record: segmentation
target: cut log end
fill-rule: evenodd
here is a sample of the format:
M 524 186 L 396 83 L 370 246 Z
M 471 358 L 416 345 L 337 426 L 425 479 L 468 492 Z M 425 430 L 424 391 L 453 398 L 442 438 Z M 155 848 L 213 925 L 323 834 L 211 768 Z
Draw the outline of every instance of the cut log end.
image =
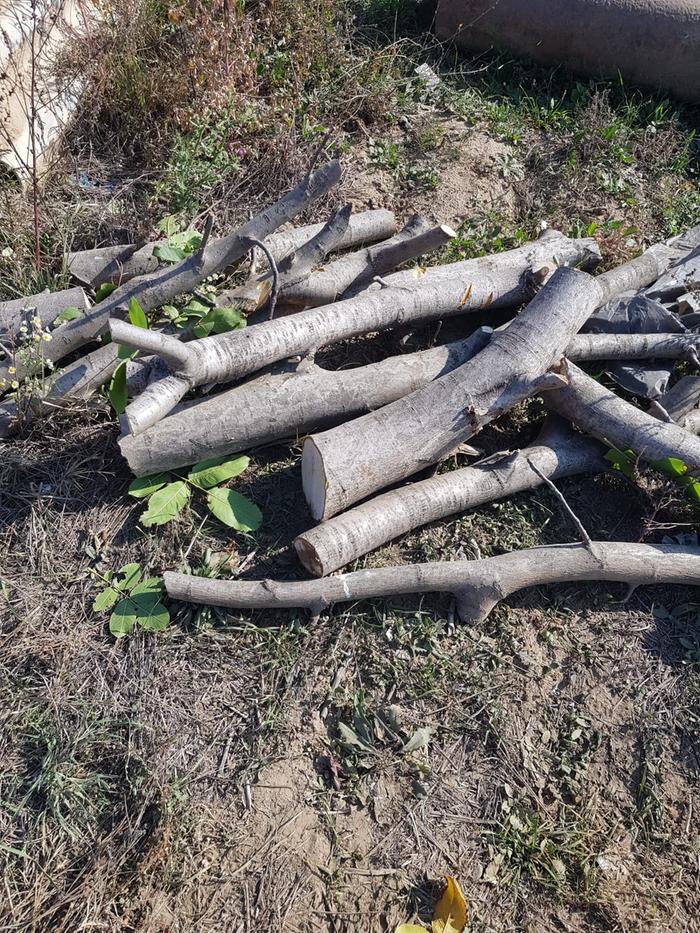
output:
M 293 543 L 299 560 L 303 567 L 311 574 L 316 577 L 323 577 L 330 571 L 326 568 L 318 552 L 311 542 L 302 535 L 297 537 Z
M 326 494 L 328 485 L 323 463 L 323 458 L 313 438 L 309 436 L 304 442 L 302 460 L 302 484 L 304 493 L 313 518 L 317 521 L 323 520 L 326 516 Z

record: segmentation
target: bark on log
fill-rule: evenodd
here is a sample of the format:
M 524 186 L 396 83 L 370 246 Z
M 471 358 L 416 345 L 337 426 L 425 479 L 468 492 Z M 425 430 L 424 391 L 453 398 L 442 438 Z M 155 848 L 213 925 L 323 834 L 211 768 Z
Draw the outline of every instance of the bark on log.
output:
M 665 421 L 670 419 L 688 431 L 694 434 L 700 434 L 700 376 L 684 376 L 658 400 L 658 404 L 653 403 L 648 411 L 656 416 L 657 410 Z
M 700 349 L 700 336 L 692 334 L 632 334 L 595 333 L 591 334 L 579 334 L 573 337 L 566 350 L 566 357 L 577 362 L 599 360 L 630 360 L 652 358 L 675 359 L 686 359 L 695 363 Z
M 368 411 L 395 400 L 470 359 L 488 343 L 490 330 L 482 328 L 464 340 L 429 350 L 387 359 L 379 363 L 336 372 L 325 370 L 313 364 L 292 372 L 262 376 L 212 398 L 191 403 L 141 434 L 127 435 L 120 440 L 121 451 L 135 475 L 140 476 L 188 465 L 204 459 L 235 452 L 286 438 L 300 436 L 309 431 Z
M 295 305 L 314 307 L 330 304 L 346 293 L 356 294 L 369 284 L 376 276 L 384 276 L 403 263 L 426 254 L 443 245 L 456 236 L 456 232 L 444 224 L 431 228 L 426 219 L 415 215 L 399 234 L 384 242 L 343 256 L 311 274 L 305 280 L 285 288 L 283 295 L 285 302 Z
M 303 489 L 313 517 L 323 521 L 380 489 L 412 475 L 445 457 L 485 425 L 525 398 L 556 382 L 555 375 L 546 375 L 549 369 L 559 363 L 569 342 L 598 304 L 607 300 L 607 293 L 594 277 L 561 267 L 534 299 L 506 329 L 495 334 L 485 349 L 463 366 L 378 411 L 306 439 L 302 459 Z
M 603 457 L 605 450 L 600 444 L 575 432 L 559 419 L 548 419 L 535 444 L 521 450 L 501 452 L 469 466 L 397 488 L 374 498 L 326 521 L 297 537 L 294 546 L 302 564 L 314 576 L 324 576 L 405 533 L 439 519 L 540 486 L 544 482 L 531 467 L 531 462 L 548 478 L 555 479 L 587 472 L 601 472 L 611 466 Z
M 227 581 L 171 572 L 163 574 L 169 598 L 226 608 L 255 609 L 306 608 L 315 616 L 334 603 L 411 593 L 448 592 L 456 595 L 458 616 L 466 623 L 483 622 L 499 602 L 520 589 L 546 584 L 600 580 L 622 582 L 631 586 L 667 584 L 684 584 L 697 586 L 700 582 L 700 548 L 675 545 L 652 545 L 621 542 L 593 542 L 590 549 L 581 543 L 527 549 L 481 560 L 427 563 L 358 571 L 337 576 L 299 582 L 253 581 Z
M 149 275 L 137 278 L 118 288 L 83 318 L 65 324 L 55 333 L 53 341 L 46 345 L 45 357 L 55 362 L 94 339 L 105 329 L 110 316 L 122 316 L 126 314 L 131 299 L 135 297 L 146 311 L 160 306 L 182 293 L 189 292 L 210 275 L 228 266 L 246 253 L 250 247 L 250 238 L 263 239 L 330 189 L 340 179 L 340 164 L 334 161 L 319 169 L 274 205 L 264 210 L 237 231 L 223 238 L 204 244 L 199 252 L 172 266 L 160 269 Z M 6 377 L 7 364 L 0 364 L 0 378 Z
M 351 215 L 351 206 L 347 205 L 333 214 L 329 220 L 314 237 L 290 254 L 279 264 L 275 300 L 284 299 L 285 291 L 306 280 L 314 268 L 322 263 L 329 252 L 337 246 L 347 229 Z M 235 288 L 217 294 L 216 303 L 219 307 L 235 306 L 247 313 L 251 313 L 265 305 L 272 294 L 275 276 L 273 270 Z
M 41 327 L 50 329 L 54 321 L 61 313 L 69 308 L 76 307 L 82 311 L 89 311 L 90 303 L 83 289 L 79 286 L 55 292 L 45 291 L 41 293 L 0 303 L 0 339 L 14 341 L 20 336 L 20 326 L 37 316 L 40 320 Z
M 567 384 L 547 395 L 545 400 L 548 408 L 571 421 L 583 431 L 621 450 L 631 450 L 643 459 L 651 462 L 660 461 L 670 456 L 682 460 L 691 472 L 700 469 L 700 440 L 683 428 L 673 423 L 663 422 L 620 398 L 579 369 L 575 364 L 565 360 L 565 372 Z
M 135 244 L 103 247 L 68 254 L 66 266 L 75 280 L 94 289 L 103 283 L 123 284 L 135 277 L 153 272 L 160 264 L 153 254 L 154 247 L 165 244 L 165 240 L 156 240 L 139 247 Z M 392 212 L 381 209 L 352 214 L 347 229 L 334 249 L 340 250 L 353 248 L 363 244 L 382 240 L 396 233 L 396 218 Z M 264 240 L 276 261 L 280 262 L 291 253 L 297 250 L 321 231 L 323 224 L 310 224 L 271 234 Z
M 393 287 L 366 292 L 354 298 L 250 327 L 244 330 L 205 338 L 190 345 L 191 356 L 186 366 L 174 374 L 182 397 L 190 387 L 211 383 L 223 383 L 242 377 L 281 360 L 345 339 L 415 321 L 428 321 L 489 307 L 498 308 L 517 305 L 531 297 L 534 288 L 529 275 L 547 265 L 553 266 L 555 257 L 561 264 L 578 264 L 598 255 L 595 241 L 590 239 L 572 240 L 549 230 L 547 236 L 516 250 L 427 271 L 414 286 L 407 287 L 403 278 Z M 173 409 L 172 397 L 163 398 L 156 382 L 127 408 L 126 419 L 131 431 L 137 433 L 154 424 Z M 134 348 L 140 348 L 141 330 L 120 322 L 112 328 L 112 338 Z

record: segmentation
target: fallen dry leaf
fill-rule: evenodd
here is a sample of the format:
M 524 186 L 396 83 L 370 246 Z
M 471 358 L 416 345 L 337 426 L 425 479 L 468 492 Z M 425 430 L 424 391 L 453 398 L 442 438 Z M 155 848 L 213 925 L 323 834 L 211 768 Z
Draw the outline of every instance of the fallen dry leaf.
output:
M 435 907 L 432 925 L 433 933 L 463 933 L 467 923 L 468 911 L 464 896 L 456 880 L 450 876 L 446 876 L 446 887 Z
M 429 933 L 423 926 L 407 923 L 400 925 L 396 928 L 395 933 Z

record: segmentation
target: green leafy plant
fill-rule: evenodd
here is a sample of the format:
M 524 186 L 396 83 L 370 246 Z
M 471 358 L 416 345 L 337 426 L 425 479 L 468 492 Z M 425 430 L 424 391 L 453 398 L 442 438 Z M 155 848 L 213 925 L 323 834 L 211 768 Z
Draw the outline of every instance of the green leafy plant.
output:
M 248 467 L 250 460 L 244 456 L 230 459 L 225 456 L 203 461 L 190 468 L 187 473 L 172 471 L 136 479 L 130 486 L 128 492 L 133 498 L 148 499 L 148 506 L 140 519 L 141 524 L 147 527 L 166 524 L 177 516 L 189 502 L 192 490 L 205 493 L 207 508 L 220 522 L 243 533 L 257 530 L 262 522 L 262 514 L 256 505 L 244 496 L 222 484 L 239 475 Z
M 246 327 L 246 318 L 236 307 L 212 307 L 193 297 L 183 308 L 178 308 L 172 305 L 163 306 L 163 312 L 175 326 L 180 327 L 192 325 L 192 333 L 197 338 L 205 337 L 211 334 L 219 334 Z
M 167 243 L 156 245 L 153 250 L 153 255 L 163 262 L 174 263 L 178 262 L 195 252 L 201 245 L 203 237 L 200 233 L 192 229 L 182 229 L 180 221 L 173 215 L 168 215 L 158 225 L 158 229 L 167 236 Z
M 658 461 L 653 461 L 649 464 L 655 469 L 669 477 L 686 490 L 690 498 L 696 502 L 700 502 L 700 480 L 688 474 L 688 467 L 681 459 L 673 457 L 667 457 Z M 632 480 L 636 479 L 636 470 L 638 458 L 631 449 L 624 451 L 611 447 L 605 455 L 605 459 L 613 465 L 613 469 L 618 470 Z
M 163 591 L 163 582 L 158 578 L 143 578 L 141 566 L 136 562 L 124 566 L 115 572 L 110 570 L 103 576 L 96 571 L 92 571 L 105 585 L 95 598 L 92 605 L 93 613 L 103 613 L 112 609 L 109 624 L 110 632 L 118 638 L 128 635 L 136 624 L 147 631 L 155 632 L 164 630 L 170 622 L 170 613 L 162 601 Z
M 138 350 L 134 350 L 121 346 L 118 349 L 118 357 L 121 362 L 117 366 L 113 374 L 108 387 L 108 397 L 116 413 L 121 414 L 125 411 L 128 401 L 127 376 L 127 362 L 138 354 Z M 137 300 L 132 297 L 128 313 L 131 324 L 142 329 L 148 329 L 148 321 L 144 312 Z

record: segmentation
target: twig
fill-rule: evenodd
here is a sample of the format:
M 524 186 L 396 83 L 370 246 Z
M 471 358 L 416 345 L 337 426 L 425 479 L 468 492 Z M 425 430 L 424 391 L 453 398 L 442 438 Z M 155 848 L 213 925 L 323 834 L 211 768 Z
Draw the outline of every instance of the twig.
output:
M 279 274 L 277 265 L 274 257 L 268 246 L 262 241 L 248 236 L 247 241 L 252 247 L 256 247 L 262 251 L 266 257 L 269 265 L 272 276 L 272 283 L 269 301 L 269 320 L 272 320 L 277 302 L 279 290 Z
M 593 542 L 581 521 L 569 505 L 564 496 L 551 480 L 528 458 L 527 462 L 530 467 L 538 476 L 552 491 L 558 499 L 562 507 L 573 523 L 578 531 L 581 538 L 587 549 L 593 553 Z

